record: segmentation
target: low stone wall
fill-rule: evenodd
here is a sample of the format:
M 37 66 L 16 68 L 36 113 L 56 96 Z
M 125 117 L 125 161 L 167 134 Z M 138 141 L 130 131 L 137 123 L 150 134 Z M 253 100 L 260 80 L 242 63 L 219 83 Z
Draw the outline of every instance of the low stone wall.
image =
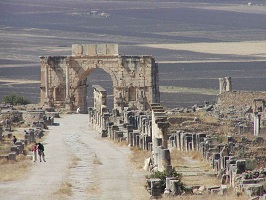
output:
M 34 122 L 42 120 L 44 115 L 45 115 L 45 112 L 41 110 L 31 110 L 27 111 L 24 111 L 23 114 L 23 119 L 26 123 L 31 124 Z
M 254 99 L 264 99 L 266 102 L 266 92 L 260 92 L 242 91 L 234 91 L 230 92 L 224 92 L 218 95 L 218 99 L 217 103 L 222 107 L 227 107 L 231 106 L 238 107 L 243 107 L 250 106 L 252 107 Z

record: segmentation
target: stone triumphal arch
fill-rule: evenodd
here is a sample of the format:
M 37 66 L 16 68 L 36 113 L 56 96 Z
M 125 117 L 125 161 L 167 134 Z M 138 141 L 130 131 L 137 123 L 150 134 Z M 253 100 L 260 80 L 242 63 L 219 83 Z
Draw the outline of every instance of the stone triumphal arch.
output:
M 80 107 L 82 113 L 87 113 L 87 104 L 86 100 L 87 92 L 87 77 L 94 69 L 99 68 L 110 74 L 113 84 L 114 104 L 114 108 L 121 111 L 125 107 L 133 107 L 142 110 L 148 110 L 151 103 L 156 103 L 160 102 L 158 71 L 158 66 L 153 57 L 151 56 L 136 56 L 118 55 L 118 44 L 72 44 L 72 56 L 40 56 L 41 70 L 41 104 L 48 106 L 59 106 L 64 107 L 69 110 L 73 111 Z

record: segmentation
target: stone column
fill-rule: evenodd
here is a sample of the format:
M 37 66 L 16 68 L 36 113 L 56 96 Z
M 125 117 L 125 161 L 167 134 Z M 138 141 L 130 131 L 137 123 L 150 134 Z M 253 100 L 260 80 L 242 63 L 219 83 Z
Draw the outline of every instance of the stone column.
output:
M 184 139 L 186 135 L 184 132 L 181 133 L 180 142 L 181 140 L 180 145 L 180 150 L 183 151 L 185 150 L 184 145 L 185 147 Z
M 133 146 L 133 126 L 131 125 L 127 125 L 127 141 L 130 147 Z
M 254 115 L 254 136 L 259 136 L 260 130 L 260 119 L 261 115 L 257 112 L 255 112 Z
M 226 85 L 226 90 L 227 92 L 231 92 L 232 90 L 232 86 L 231 77 L 225 77 Z
M 224 91 L 224 85 L 223 87 L 224 83 L 224 78 L 219 78 L 219 92 L 221 95 Z
M 192 149 L 190 150 L 197 150 L 196 145 L 197 147 L 197 142 L 196 135 L 194 132 L 192 135 Z
M 109 121 L 110 114 L 108 113 L 104 113 L 103 117 L 102 128 L 102 129 L 107 130 L 107 124 Z
M 158 149 L 158 171 L 164 171 L 169 172 L 171 168 L 171 164 L 170 153 L 169 149 L 166 149 L 161 147 L 157 147 Z
M 164 148 L 168 148 L 168 140 L 167 136 L 168 130 L 169 125 L 170 127 L 169 122 L 158 122 L 157 125 L 158 123 L 158 127 L 161 131 L 161 133 L 162 139 L 161 137 L 162 141 L 162 145 Z
M 48 105 L 49 105 L 49 77 L 48 70 L 49 66 L 47 62 L 45 65 L 45 104 Z
M 69 87 L 70 89 L 69 82 L 69 62 L 67 59 L 66 64 L 66 78 L 65 82 L 66 84 L 66 88 L 65 92 L 66 90 L 66 94 L 65 103 L 67 108 L 70 109 L 70 96 Z
M 166 185 L 165 189 L 164 194 L 166 194 L 170 193 L 170 180 L 177 180 L 177 178 L 175 177 L 166 177 L 166 183 L 165 181 Z

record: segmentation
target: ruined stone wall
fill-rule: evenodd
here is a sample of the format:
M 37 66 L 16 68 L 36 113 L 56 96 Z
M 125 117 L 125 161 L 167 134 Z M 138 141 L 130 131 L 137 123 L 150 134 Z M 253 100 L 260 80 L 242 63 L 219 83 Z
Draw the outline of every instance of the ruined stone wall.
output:
M 242 91 L 234 91 L 230 92 L 224 92 L 218 95 L 218 99 L 217 103 L 222 107 L 227 108 L 225 107 L 233 106 L 237 108 L 240 107 L 245 107 L 250 106 L 252 108 L 254 99 L 264 99 L 266 102 L 266 92 L 260 92 Z
M 24 120 L 26 124 L 32 124 L 34 122 L 39 122 L 37 121 L 43 120 L 43 118 L 45 114 L 45 112 L 40 110 L 34 111 L 36 110 L 30 110 L 32 111 L 27 111 L 23 112 L 23 120 Z

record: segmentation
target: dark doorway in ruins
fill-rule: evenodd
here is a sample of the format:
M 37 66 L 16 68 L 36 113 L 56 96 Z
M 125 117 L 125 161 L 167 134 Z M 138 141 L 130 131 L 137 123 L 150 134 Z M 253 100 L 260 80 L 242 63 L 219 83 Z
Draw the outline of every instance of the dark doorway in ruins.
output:
M 87 80 L 87 86 L 88 84 L 87 92 L 87 96 L 86 98 L 88 107 L 93 107 L 94 105 L 93 93 L 93 89 L 92 86 L 95 85 L 99 85 L 104 88 L 107 92 L 107 108 L 109 109 L 113 109 L 113 86 L 112 80 L 110 75 L 100 68 L 97 68 L 94 70 L 88 75 Z

